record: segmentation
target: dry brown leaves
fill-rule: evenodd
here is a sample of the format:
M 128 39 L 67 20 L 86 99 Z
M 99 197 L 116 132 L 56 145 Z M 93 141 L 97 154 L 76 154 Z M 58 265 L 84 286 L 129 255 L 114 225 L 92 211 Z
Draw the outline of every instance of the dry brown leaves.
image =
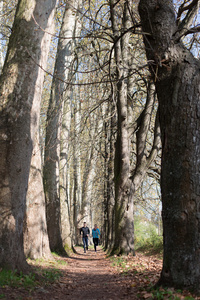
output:
M 108 258 L 103 250 L 99 248 L 96 255 L 92 248 L 84 255 L 82 247 L 76 247 L 77 254 L 73 254 L 68 258 L 56 257 L 57 261 L 65 263 L 59 267 L 63 275 L 58 281 L 53 284 L 46 286 L 40 286 L 32 290 L 12 288 L 8 287 L 4 288 L 0 288 L 0 299 L 18 299 L 22 300 L 45 299 L 51 300 L 55 299 L 74 300 L 101 300 L 105 299 L 107 300 L 124 299 L 128 300 L 141 299 L 172 299 L 176 300 L 181 299 L 200 299 L 197 296 L 196 298 L 186 291 L 182 292 L 171 289 L 167 289 L 151 290 L 159 278 L 162 266 L 162 259 L 155 255 L 147 256 L 141 253 L 137 253 L 136 256 L 116 257 Z

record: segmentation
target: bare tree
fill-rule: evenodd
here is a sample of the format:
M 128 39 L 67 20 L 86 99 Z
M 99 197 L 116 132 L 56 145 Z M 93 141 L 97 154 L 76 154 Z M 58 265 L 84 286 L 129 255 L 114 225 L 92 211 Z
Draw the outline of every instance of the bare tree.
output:
M 115 1 L 110 1 L 110 6 L 111 18 L 114 41 L 114 46 L 116 69 L 116 78 L 117 82 L 115 90 L 117 109 L 117 137 L 115 149 L 115 238 L 112 253 L 130 253 L 134 254 L 134 222 L 133 218 L 134 212 L 133 198 L 135 193 L 140 186 L 148 169 L 155 158 L 160 148 L 159 124 L 158 119 L 155 123 L 155 135 L 150 149 L 147 149 L 148 132 L 152 121 L 152 116 L 155 99 L 154 94 L 154 89 L 152 83 L 146 84 L 147 92 L 146 105 L 133 126 L 132 135 L 136 133 L 136 160 L 133 170 L 131 164 L 131 149 L 129 123 L 129 112 L 128 108 L 130 100 L 130 90 L 134 88 L 133 83 L 130 78 L 131 74 L 130 69 L 132 60 L 129 49 L 130 35 L 130 28 L 132 28 L 132 1 L 125 1 L 123 8 L 123 18 L 120 19 L 119 9 Z
M 39 67 L 46 54 L 43 48 L 46 34 L 45 30 L 51 32 L 51 27 L 53 20 L 56 1 L 46 0 L 42 2 L 38 0 L 19 1 L 11 34 L 6 58 L 0 79 L 1 126 L 0 143 L 0 204 L 1 210 L 0 233 L 0 249 L 1 253 L 0 262 L 0 266 L 6 266 L 12 269 L 18 269 L 22 270 L 27 268 L 23 247 L 23 224 L 26 202 L 26 197 L 30 165 L 35 136 L 38 127 L 38 123 L 40 108 L 41 92 L 44 73 Z
M 74 42 L 73 40 L 75 35 L 77 23 L 77 9 L 79 5 L 79 1 L 74 0 L 74 1 L 65 3 L 66 5 L 61 28 L 55 67 L 50 99 L 47 116 L 47 123 L 45 147 L 44 178 L 44 183 L 46 200 L 47 218 L 47 225 L 51 251 L 64 251 L 61 233 L 61 216 L 60 193 L 60 153 L 62 120 L 64 107 L 65 103 L 71 99 L 66 94 L 68 89 L 71 89 L 65 82 L 70 81 L 70 76 L 72 76 L 74 53 Z M 68 105 L 68 109 L 70 109 L 70 105 Z M 66 106 L 65 108 L 65 114 L 66 112 Z M 62 152 L 63 154 L 63 147 Z
M 199 84 L 200 80 L 200 66 L 199 62 L 183 44 L 182 39 L 186 35 L 199 30 L 199 26 L 192 28 L 194 18 L 198 11 L 199 7 L 199 0 L 186 1 L 180 6 L 177 14 L 174 12 L 173 1 L 147 0 L 141 0 L 139 6 L 139 11 L 141 18 L 144 37 L 144 42 L 150 71 L 155 83 L 159 104 L 159 116 L 161 127 L 162 145 L 161 186 L 163 209 L 162 213 L 164 236 L 164 252 L 163 267 L 159 284 L 182 288 L 199 289 L 200 271 L 199 259 L 200 261 L 199 243 L 200 239 L 199 226 L 200 222 L 199 217 L 199 174 L 200 162 L 199 158 L 200 146 L 200 132 L 199 134 L 200 123 L 199 112 L 200 108 L 199 104 L 200 94 Z

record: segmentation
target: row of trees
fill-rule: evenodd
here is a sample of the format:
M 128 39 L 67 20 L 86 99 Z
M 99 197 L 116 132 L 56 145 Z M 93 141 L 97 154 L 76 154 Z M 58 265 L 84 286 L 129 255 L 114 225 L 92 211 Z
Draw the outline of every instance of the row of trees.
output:
M 199 61 L 191 54 L 198 41 L 198 26 L 193 27 L 198 8 L 198 0 L 174 3 L 180 9 L 175 13 L 173 1 L 147 0 L 95 1 L 54 1 L 24 0 L 18 2 L 0 81 L 1 124 L 0 147 L 0 200 L 1 209 L 0 236 L 0 266 L 23 270 L 27 270 L 26 256 L 34 258 L 51 256 L 50 250 L 65 253 L 67 244 L 69 248 L 79 242 L 78 229 L 85 220 L 91 227 L 96 220 L 102 225 L 104 249 L 117 254 L 134 253 L 134 206 L 143 182 L 159 181 L 160 169 L 160 151 L 162 142 L 161 184 L 163 211 L 164 245 L 164 261 L 160 284 L 199 289 L 198 246 L 199 242 L 198 223 L 198 154 L 199 142 L 198 137 Z M 184 37 L 192 33 L 194 37 L 190 41 Z M 140 18 L 137 10 L 139 3 Z

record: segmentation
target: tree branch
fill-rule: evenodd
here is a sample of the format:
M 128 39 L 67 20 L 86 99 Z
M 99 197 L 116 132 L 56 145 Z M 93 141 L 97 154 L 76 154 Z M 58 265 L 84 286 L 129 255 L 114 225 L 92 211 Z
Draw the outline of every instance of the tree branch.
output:
M 178 41 L 184 36 L 191 34 L 197 33 L 200 32 L 200 27 L 198 24 L 197 26 L 190 29 L 180 36 L 179 37 L 177 40 Z
M 186 32 L 187 32 L 191 29 L 189 29 L 193 22 L 195 16 L 197 15 L 199 7 L 199 1 L 197 0 L 193 0 L 189 5 L 184 7 L 184 5 L 182 8 L 180 7 L 177 18 L 177 24 L 179 21 L 182 13 L 187 10 L 188 11 L 185 17 L 178 25 L 178 31 L 175 33 L 177 34 L 178 32 L 178 40 L 180 40 L 180 37 L 184 36 Z

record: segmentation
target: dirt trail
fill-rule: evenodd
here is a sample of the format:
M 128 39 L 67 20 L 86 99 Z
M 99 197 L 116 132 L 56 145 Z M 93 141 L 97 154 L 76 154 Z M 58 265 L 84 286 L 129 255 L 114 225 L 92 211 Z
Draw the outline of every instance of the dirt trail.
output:
M 10 288 L 8 287 L 0 288 L 0 298 L 8 300 L 16 299 L 19 300 L 47 300 L 54 300 L 58 299 L 65 300 L 100 300 L 133 299 L 152 299 L 151 294 L 147 292 L 147 288 L 158 280 L 162 262 L 154 257 L 147 257 L 139 253 L 134 257 L 130 257 L 121 263 L 126 265 L 121 268 L 112 265 L 111 260 L 107 258 L 105 252 L 99 247 L 96 255 L 93 249 L 89 249 L 85 255 L 82 247 L 76 247 L 77 254 L 72 253 L 70 257 L 66 258 L 59 257 L 65 264 L 60 267 L 63 274 L 58 281 L 51 285 L 38 287 L 32 290 L 27 290 L 24 288 Z
M 60 281 L 61 286 L 60 295 L 62 291 L 62 298 L 55 298 L 56 295 L 50 299 L 58 299 L 83 300 L 116 299 L 137 299 L 127 286 L 127 280 L 117 273 L 115 268 L 111 266 L 110 260 L 106 258 L 105 252 L 99 248 L 96 255 L 93 249 L 89 249 L 85 255 L 82 248 L 77 248 L 77 254 L 75 254 L 71 257 L 67 259 L 68 264 L 65 268 L 66 276 L 62 278 L 62 282 Z
M 162 259 L 157 256 L 152 255 L 148 256 L 138 252 L 134 257 L 132 256 L 120 258 L 120 257 L 114 259 L 115 263 L 115 267 L 109 258 L 107 258 L 105 253 L 99 246 L 97 254 L 91 249 L 84 255 L 82 247 L 76 247 L 77 254 L 72 253 L 70 257 L 66 258 L 56 256 L 57 264 L 55 260 L 47 262 L 55 269 L 56 265 L 62 271 L 62 275 L 59 280 L 50 285 L 43 286 L 41 281 L 41 286 L 31 289 L 26 289 L 23 285 L 17 288 L 13 288 L 8 286 L 0 287 L 0 299 L 9 300 L 15 299 L 16 300 L 78 300 L 116 300 L 120 299 L 129 300 L 143 299 L 147 300 L 154 299 L 200 299 L 200 297 L 193 297 L 189 292 L 185 291 L 181 293 L 172 289 L 165 290 L 161 288 L 157 297 L 148 289 L 158 281 L 162 266 Z M 40 269 L 48 267 L 44 265 L 40 265 Z

